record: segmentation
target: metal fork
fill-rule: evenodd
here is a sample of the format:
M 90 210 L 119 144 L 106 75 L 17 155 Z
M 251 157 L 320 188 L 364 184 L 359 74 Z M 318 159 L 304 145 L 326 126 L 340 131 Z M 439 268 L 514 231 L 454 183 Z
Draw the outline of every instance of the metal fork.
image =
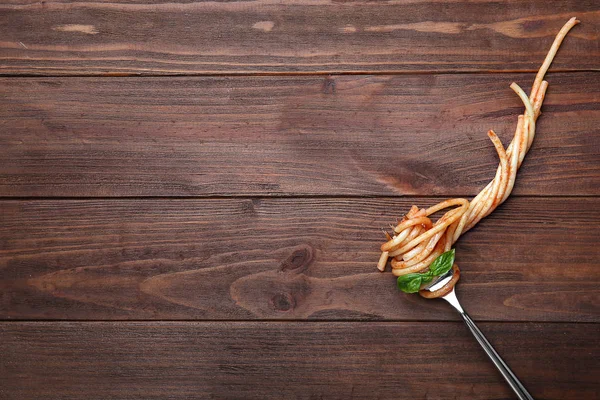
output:
M 502 375 L 506 381 L 520 400 L 534 400 L 533 398 L 488 341 L 483 334 L 478 328 L 474 322 L 461 306 L 456 296 L 454 289 L 442 298 L 452 305 L 460 314 L 468 328 Z M 424 289 L 432 292 L 441 288 L 452 279 L 452 269 L 443 275 L 426 287 Z

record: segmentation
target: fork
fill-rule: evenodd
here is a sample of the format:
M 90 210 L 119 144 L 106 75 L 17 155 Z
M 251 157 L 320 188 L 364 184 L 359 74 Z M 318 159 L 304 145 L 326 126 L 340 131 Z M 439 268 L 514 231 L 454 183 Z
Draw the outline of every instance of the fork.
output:
M 459 313 L 467 326 L 473 335 L 502 375 L 508 384 L 520 400 L 534 400 L 533 398 L 511 370 L 498 354 L 474 322 L 462 307 L 457 299 L 454 289 L 442 298 L 452 305 Z M 424 289 L 432 292 L 441 288 L 452 279 L 453 269 L 442 275 L 436 280 L 424 288 Z

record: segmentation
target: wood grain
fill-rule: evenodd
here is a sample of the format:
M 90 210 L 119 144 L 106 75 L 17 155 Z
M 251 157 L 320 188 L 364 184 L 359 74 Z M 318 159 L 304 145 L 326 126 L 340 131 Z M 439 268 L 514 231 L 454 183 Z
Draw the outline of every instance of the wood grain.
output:
M 0 393 L 6 399 L 40 398 L 55 399 L 111 399 L 115 398 L 174 399 L 209 398 L 279 399 L 283 398 L 306 399 L 325 398 L 330 399 L 510 399 L 513 394 L 462 323 L 331 323 L 233 322 L 203 323 L 186 322 L 152 323 L 31 323 L 0 323 Z M 600 394 L 597 380 L 600 370 L 598 363 L 600 324 L 483 323 L 481 328 L 536 399 L 594 399 Z
M 555 68 L 577 70 L 599 69 L 600 8 L 596 0 L 524 1 L 431 1 L 417 0 L 393 1 L 351 1 L 337 2 L 298 0 L 293 2 L 253 1 L 203 1 L 83 2 L 11 0 L 0 5 L 0 74 L 71 75 L 293 73 L 452 71 L 536 71 L 560 27 L 573 15 L 584 22 L 571 33 L 555 64 Z
M 13 78 L 0 81 L 0 196 L 157 196 L 420 195 L 475 195 L 493 177 L 499 160 L 485 132 L 493 128 L 507 144 L 514 132 L 516 117 L 523 109 L 519 99 L 508 87 L 513 80 L 527 88 L 533 80 L 533 74 L 499 74 L 491 75 L 443 75 L 397 76 L 188 78 Z M 600 195 L 600 81 L 596 73 L 561 73 L 548 76 L 550 87 L 533 148 L 520 171 L 515 191 L 516 195 Z
M 259 319 L 330 320 L 458 320 L 458 316 L 444 303 L 397 292 L 393 275 L 379 273 L 375 268 L 383 235 L 380 231 L 414 203 L 429 207 L 440 199 L 341 199 L 85 200 L 1 201 L 0 206 L 0 317 L 4 319 L 140 319 L 249 320 Z M 457 259 L 463 271 L 458 295 L 476 320 L 513 321 L 600 321 L 600 273 L 598 269 L 600 231 L 595 228 L 600 222 L 600 198 L 513 198 L 457 243 Z
M 0 5 L 0 399 L 283 399 L 508 399 L 512 393 L 449 305 L 398 292 L 393 276 L 375 271 L 382 230 L 415 203 L 425 207 L 451 196 L 473 197 L 493 176 L 498 159 L 485 133 L 492 127 L 507 144 L 523 105 L 507 86 L 514 80 L 527 90 L 558 29 L 573 15 L 583 21 L 568 36 L 548 75 L 550 86 L 534 145 L 519 174 L 513 197 L 456 244 L 462 275 L 457 296 L 536 399 L 599 399 L 600 247 L 600 33 L 600 4 L 593 0 L 415 0 L 383 1 L 161 0 L 125 1 L 3 0 Z

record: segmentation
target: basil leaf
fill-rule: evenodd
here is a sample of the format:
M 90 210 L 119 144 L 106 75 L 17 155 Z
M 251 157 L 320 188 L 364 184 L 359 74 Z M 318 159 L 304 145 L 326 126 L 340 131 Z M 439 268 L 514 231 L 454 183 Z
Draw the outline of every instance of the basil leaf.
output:
M 406 293 L 415 293 L 420 290 L 421 286 L 432 281 L 434 277 L 442 275 L 451 269 L 454 263 L 455 255 L 455 250 L 453 249 L 442 254 L 435 259 L 430 266 L 428 271 L 423 273 L 412 273 L 404 275 L 398 277 L 397 281 L 397 285 L 400 290 Z
M 434 276 L 439 276 L 444 274 L 449 271 L 452 267 L 454 263 L 455 255 L 455 249 L 451 249 L 437 257 L 432 263 L 429 268 L 430 273 Z
M 422 278 L 422 284 L 425 284 L 430 282 L 433 280 L 434 276 L 429 270 L 428 272 L 421 274 Z
M 406 293 L 414 293 L 418 292 L 422 283 L 423 275 L 416 273 L 410 273 L 410 274 L 399 276 L 397 280 L 397 285 L 400 290 Z

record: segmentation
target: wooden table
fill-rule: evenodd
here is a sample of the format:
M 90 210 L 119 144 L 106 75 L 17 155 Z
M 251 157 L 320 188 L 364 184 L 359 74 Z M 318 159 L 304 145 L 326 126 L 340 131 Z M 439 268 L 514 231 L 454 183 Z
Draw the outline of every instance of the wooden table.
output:
M 449 305 L 396 291 L 394 276 L 375 271 L 384 228 L 414 204 L 428 206 L 450 196 L 473 197 L 494 175 L 498 160 L 485 132 L 493 128 L 507 144 L 523 107 L 508 85 L 514 80 L 527 90 L 558 29 L 573 15 L 583 22 L 569 34 L 547 78 L 550 86 L 534 145 L 521 170 L 512 198 L 457 243 L 457 259 L 463 271 L 458 297 L 536 399 L 600 399 L 600 229 L 600 5 L 595 0 L 331 2 L 327 1 L 158 1 L 70 2 L 59 0 L 4 0 L 0 6 L 0 367 L 0 399 L 15 399 L 368 398 L 437 399 L 509 399 L 513 395 Z

